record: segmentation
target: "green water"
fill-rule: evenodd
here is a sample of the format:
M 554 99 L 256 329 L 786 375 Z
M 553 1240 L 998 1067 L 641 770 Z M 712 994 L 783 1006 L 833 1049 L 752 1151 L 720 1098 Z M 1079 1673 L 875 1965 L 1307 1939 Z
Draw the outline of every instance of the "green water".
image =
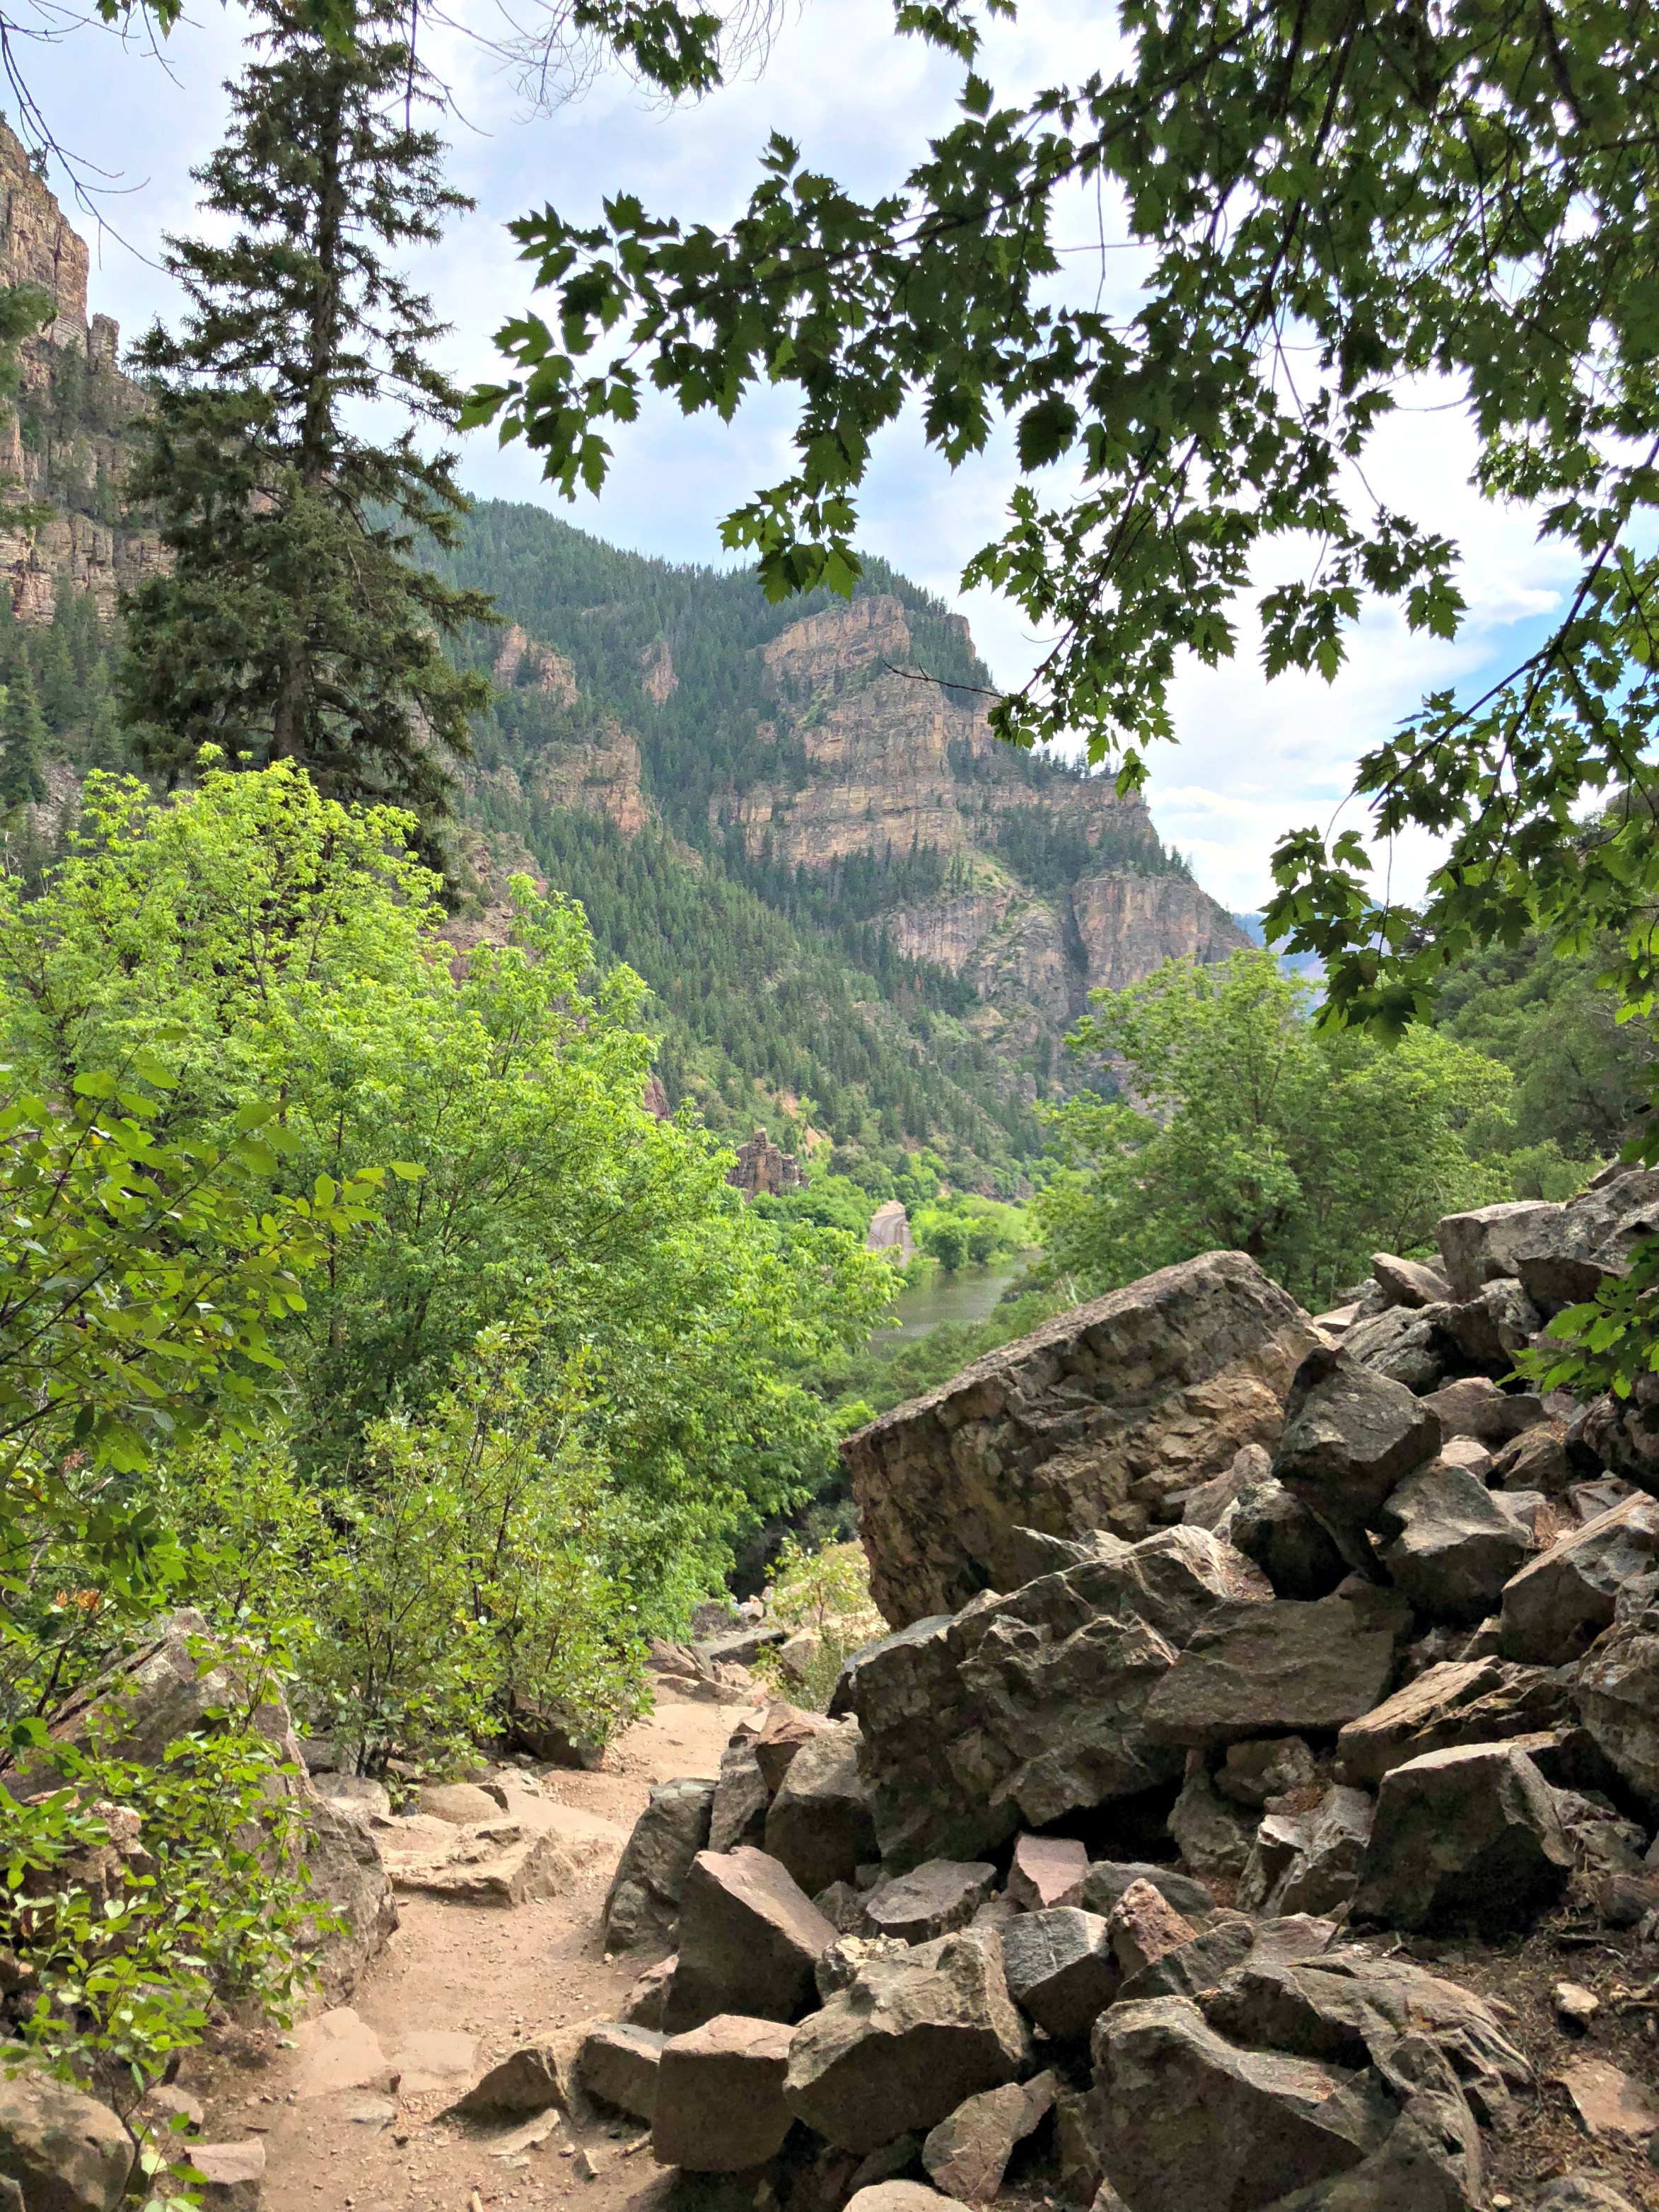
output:
M 901 1292 L 891 1308 L 900 1324 L 896 1332 L 880 1330 L 877 1341 L 890 1346 L 923 1337 L 942 1323 L 976 1323 L 988 1318 L 1006 1286 L 1023 1271 L 1020 1262 L 1004 1261 L 981 1268 L 964 1267 L 952 1276 L 939 1269 L 925 1285 Z

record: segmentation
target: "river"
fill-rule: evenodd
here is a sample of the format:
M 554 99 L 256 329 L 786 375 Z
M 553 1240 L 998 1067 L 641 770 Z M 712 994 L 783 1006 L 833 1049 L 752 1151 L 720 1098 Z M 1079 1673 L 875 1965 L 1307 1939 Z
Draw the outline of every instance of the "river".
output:
M 988 1317 L 1007 1285 L 1023 1273 L 1024 1261 L 1004 1261 L 983 1267 L 961 1269 L 953 1276 L 938 1269 L 924 1285 L 901 1291 L 891 1308 L 900 1324 L 896 1331 L 879 1330 L 875 1341 L 890 1346 L 923 1337 L 942 1323 L 977 1323 Z

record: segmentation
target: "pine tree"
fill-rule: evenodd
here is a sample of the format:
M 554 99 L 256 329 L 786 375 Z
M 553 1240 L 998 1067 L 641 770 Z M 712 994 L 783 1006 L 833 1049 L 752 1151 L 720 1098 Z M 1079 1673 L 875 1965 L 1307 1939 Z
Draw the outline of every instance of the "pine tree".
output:
M 9 810 L 27 802 L 41 803 L 47 794 L 42 768 L 42 752 L 46 732 L 26 656 L 20 653 L 6 686 L 3 710 L 0 710 L 0 805 Z
M 454 483 L 453 453 L 422 454 L 416 428 L 454 426 L 459 396 L 427 355 L 442 327 L 385 257 L 437 239 L 445 216 L 471 204 L 442 184 L 438 138 L 414 124 L 419 105 L 433 96 L 388 0 L 362 0 L 355 42 L 337 52 L 300 6 L 260 0 L 254 57 L 234 87 L 228 141 L 198 174 L 205 207 L 236 225 L 228 244 L 170 239 L 167 262 L 190 302 L 179 334 L 155 327 L 137 349 L 157 394 L 129 495 L 155 514 L 174 564 L 125 600 L 130 645 L 120 680 L 124 711 L 143 764 L 171 782 L 190 773 L 205 741 L 250 768 L 292 757 L 332 797 L 400 803 L 418 812 L 434 854 L 453 783 L 451 760 L 469 752 L 468 719 L 489 697 L 484 679 L 452 666 L 441 640 L 490 615 L 486 597 L 446 585 L 409 556 L 422 536 L 448 546 L 467 502 Z M 402 431 L 378 445 L 363 426 L 393 406 L 405 416 Z

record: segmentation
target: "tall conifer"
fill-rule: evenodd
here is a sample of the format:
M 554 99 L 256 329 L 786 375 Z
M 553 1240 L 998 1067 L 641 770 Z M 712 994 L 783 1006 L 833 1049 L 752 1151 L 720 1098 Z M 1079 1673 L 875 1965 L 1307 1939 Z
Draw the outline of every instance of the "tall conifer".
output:
M 448 587 L 410 557 L 422 533 L 448 544 L 466 503 L 453 478 L 453 454 L 422 453 L 416 431 L 453 427 L 459 396 L 428 356 L 443 325 L 387 259 L 439 237 L 444 217 L 471 204 L 442 183 L 440 140 L 416 124 L 433 94 L 406 38 L 404 9 L 385 0 L 359 0 L 356 41 L 337 51 L 286 0 L 259 0 L 253 57 L 232 92 L 228 139 L 197 176 L 205 207 L 235 226 L 228 243 L 171 239 L 167 261 L 190 303 L 177 334 L 155 326 L 137 349 L 155 385 L 155 404 L 128 495 L 153 512 L 173 564 L 125 600 L 130 647 L 120 680 L 124 710 L 145 766 L 173 781 L 189 773 L 205 741 L 250 768 L 292 757 L 331 796 L 412 805 L 431 832 L 447 809 L 453 757 L 469 751 L 468 717 L 489 696 L 484 681 L 451 666 L 441 640 L 490 612 L 485 596 Z M 402 428 L 375 441 L 390 409 L 402 414 Z
M 41 764 L 46 732 L 27 656 L 19 651 L 6 684 L 3 708 L 0 708 L 0 805 L 9 809 L 27 802 L 42 803 L 47 793 Z

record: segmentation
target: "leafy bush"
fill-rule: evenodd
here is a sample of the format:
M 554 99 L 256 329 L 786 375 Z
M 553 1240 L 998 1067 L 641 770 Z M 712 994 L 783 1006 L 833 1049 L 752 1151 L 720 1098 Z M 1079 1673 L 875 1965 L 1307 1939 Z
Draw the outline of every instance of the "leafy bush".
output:
M 791 1535 L 785 1539 L 775 1560 L 768 1608 L 770 1619 L 796 1635 L 805 1633 L 814 1640 L 795 1675 L 786 1674 L 775 1648 L 759 1654 L 754 1672 L 781 1694 L 805 1710 L 825 1711 L 845 1658 L 887 1632 L 870 1595 L 867 1560 L 860 1543 L 838 1542 L 812 1552 Z

